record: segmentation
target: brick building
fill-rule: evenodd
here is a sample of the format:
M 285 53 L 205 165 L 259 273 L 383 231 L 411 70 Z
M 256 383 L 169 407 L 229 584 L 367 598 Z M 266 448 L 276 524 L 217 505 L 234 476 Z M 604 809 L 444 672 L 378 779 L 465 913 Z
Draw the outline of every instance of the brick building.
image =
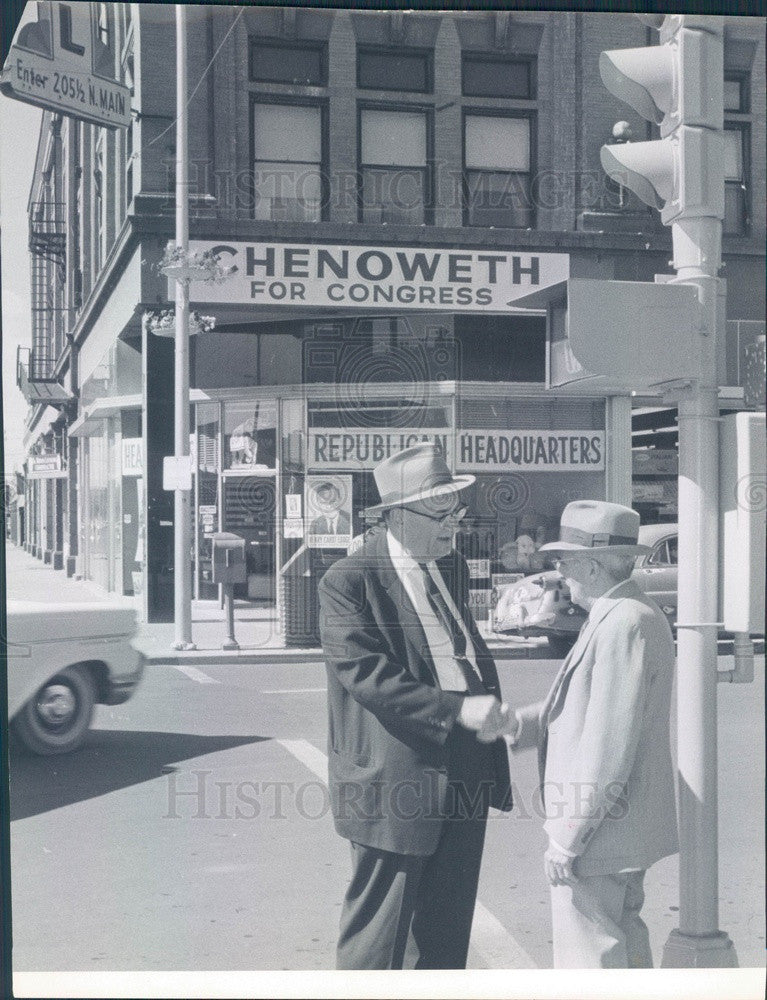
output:
M 215 329 L 191 337 L 192 441 L 194 476 L 194 596 L 217 598 L 210 580 L 210 533 L 231 530 L 246 538 L 248 579 L 236 596 L 267 604 L 277 601 L 279 571 L 306 540 L 330 482 L 350 518 L 348 536 L 364 530 L 361 509 L 375 499 L 370 469 L 389 450 L 421 437 L 440 442 L 454 468 L 478 475 L 459 544 L 473 563 L 478 601 L 484 600 L 503 548 L 525 534 L 538 544 L 556 529 L 562 506 L 576 495 L 635 502 L 646 520 L 675 519 L 675 411 L 657 399 L 589 389 L 588 380 L 559 389 L 542 316 L 514 308 L 513 299 L 533 287 L 573 276 L 646 281 L 669 270 L 670 235 L 653 212 L 604 177 L 598 151 L 623 119 L 635 140 L 652 138 L 652 128 L 609 94 L 598 77 L 600 50 L 653 44 L 658 36 L 632 15 L 540 12 L 386 12 L 205 5 L 189 8 L 191 247 L 237 269 L 220 284 L 191 283 L 192 309 L 215 320 Z M 30 199 L 34 333 L 30 355 L 19 366 L 19 381 L 28 397 L 27 547 L 39 557 L 121 594 L 142 590 L 150 620 L 172 616 L 173 500 L 162 488 L 162 457 L 173 452 L 173 341 L 144 316 L 172 308 L 173 288 L 157 267 L 174 232 L 175 32 L 172 6 L 95 3 L 97 35 L 116 76 L 133 88 L 131 128 L 111 131 L 45 112 Z M 765 162 L 764 21 L 730 16 L 725 25 L 726 199 L 723 251 L 728 290 L 724 408 L 742 408 L 745 371 L 764 328 L 765 181 L 755 164 Z M 341 556 L 346 540 L 319 536 L 317 558 Z

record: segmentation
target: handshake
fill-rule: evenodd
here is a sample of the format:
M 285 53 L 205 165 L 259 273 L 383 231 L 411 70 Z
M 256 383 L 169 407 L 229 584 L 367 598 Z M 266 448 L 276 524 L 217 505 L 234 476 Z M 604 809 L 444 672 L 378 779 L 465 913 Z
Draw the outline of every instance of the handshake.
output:
M 466 697 L 456 720 L 462 727 L 475 732 L 478 740 L 484 743 L 491 743 L 505 735 L 511 735 L 515 733 L 517 728 L 517 721 L 514 714 L 506 703 L 501 703 L 492 695 L 472 695 Z

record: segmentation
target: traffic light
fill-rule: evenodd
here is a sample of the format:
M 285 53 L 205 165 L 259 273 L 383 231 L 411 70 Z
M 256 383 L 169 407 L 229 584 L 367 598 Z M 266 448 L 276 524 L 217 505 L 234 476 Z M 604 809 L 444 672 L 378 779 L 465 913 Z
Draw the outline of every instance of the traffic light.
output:
M 664 225 L 685 217 L 724 217 L 723 66 L 723 27 L 721 18 L 697 15 L 666 15 L 660 24 L 660 45 L 601 52 L 599 66 L 605 87 L 647 120 L 659 126 L 660 139 L 601 147 L 601 164 L 611 178 L 634 192 L 642 201 L 660 211 Z M 657 15 L 649 23 L 658 25 Z
M 545 309 L 547 314 L 547 384 L 549 388 L 564 388 L 577 392 L 626 392 L 699 377 L 701 360 L 699 346 L 702 312 L 696 289 L 693 285 L 680 284 L 571 278 L 514 300 L 508 304 L 528 309 Z

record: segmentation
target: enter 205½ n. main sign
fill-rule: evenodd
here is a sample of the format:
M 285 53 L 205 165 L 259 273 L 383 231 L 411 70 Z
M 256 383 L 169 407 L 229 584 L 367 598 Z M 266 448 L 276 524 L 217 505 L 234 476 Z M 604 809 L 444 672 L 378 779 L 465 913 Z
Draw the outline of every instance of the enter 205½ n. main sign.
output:
M 131 119 L 131 90 L 114 78 L 114 53 L 109 43 L 108 25 L 100 20 L 106 16 L 107 4 L 41 2 L 36 4 L 36 19 L 24 21 L 18 28 L 0 76 L 0 91 L 11 98 L 101 126 L 112 128 L 127 127 Z
M 201 281 L 190 282 L 190 298 L 197 302 L 348 308 L 396 308 L 507 312 L 510 299 L 567 279 L 569 272 L 569 255 L 563 254 L 425 247 L 258 243 L 217 243 L 210 241 L 191 241 L 190 251 L 212 251 L 223 265 L 233 269 L 228 279 L 220 284 Z M 169 282 L 169 296 L 175 294 L 175 282 Z

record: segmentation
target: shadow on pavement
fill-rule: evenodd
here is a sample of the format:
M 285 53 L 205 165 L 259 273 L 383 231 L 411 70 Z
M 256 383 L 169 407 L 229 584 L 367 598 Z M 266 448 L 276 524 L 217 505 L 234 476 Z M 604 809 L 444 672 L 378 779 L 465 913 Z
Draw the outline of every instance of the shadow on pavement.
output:
M 101 730 L 89 733 L 87 744 L 73 753 L 44 757 L 27 754 L 22 748 L 13 747 L 10 757 L 10 821 L 26 818 L 162 776 L 175 770 L 174 764 L 216 752 L 266 741 L 272 738 L 257 736 L 205 736 L 181 733 Z

